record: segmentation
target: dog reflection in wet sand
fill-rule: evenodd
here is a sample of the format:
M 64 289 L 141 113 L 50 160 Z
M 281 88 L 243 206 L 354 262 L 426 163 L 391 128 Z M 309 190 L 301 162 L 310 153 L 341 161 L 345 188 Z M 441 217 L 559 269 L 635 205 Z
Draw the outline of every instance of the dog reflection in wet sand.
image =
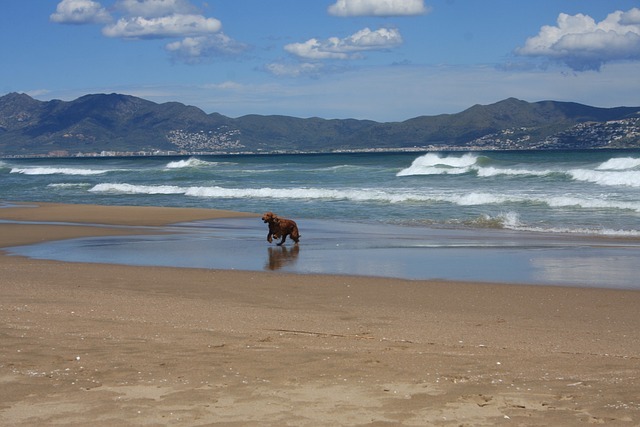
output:
M 292 220 L 278 217 L 277 215 L 272 212 L 267 212 L 261 217 L 264 223 L 268 224 L 268 230 L 267 241 L 270 243 L 274 240 L 281 238 L 281 241 L 277 245 L 281 247 L 289 235 L 296 245 L 298 244 L 300 236 L 297 224 Z
M 299 245 L 296 245 L 289 249 L 285 246 L 277 247 L 279 248 L 269 247 L 268 250 L 268 263 L 264 268 L 271 270 L 278 270 L 288 265 L 294 264 L 296 262 L 299 252 Z

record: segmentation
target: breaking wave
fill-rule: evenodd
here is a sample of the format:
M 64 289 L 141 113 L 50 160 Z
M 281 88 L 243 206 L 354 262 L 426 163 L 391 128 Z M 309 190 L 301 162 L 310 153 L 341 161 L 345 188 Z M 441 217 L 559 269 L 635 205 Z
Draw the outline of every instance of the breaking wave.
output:
M 447 156 L 443 157 L 439 154 L 433 153 L 429 153 L 415 159 L 409 167 L 404 169 L 397 173 L 397 176 L 428 175 L 447 174 L 461 174 L 468 173 L 477 162 L 480 157 L 474 154 L 468 153 L 461 156 Z
M 572 179 L 579 181 L 589 182 L 605 186 L 617 186 L 640 187 L 640 158 L 624 157 L 622 158 L 612 158 L 600 164 L 592 170 L 588 169 L 575 169 L 568 172 Z
M 15 167 L 11 169 L 10 173 L 22 174 L 27 175 L 53 175 L 57 174 L 64 175 L 97 175 L 104 174 L 110 172 L 110 170 L 89 169 L 73 168 L 44 167 L 38 167 L 16 168 Z
M 518 213 L 513 211 L 510 211 L 493 216 L 485 214 L 473 219 L 465 221 L 464 224 L 476 228 L 486 228 L 509 229 L 517 230 L 521 225 Z
M 100 193 L 129 194 L 184 194 L 186 191 L 182 188 L 177 186 L 161 185 L 145 185 L 121 184 L 113 183 L 115 184 L 109 184 L 106 183 L 102 184 L 98 184 L 88 190 L 91 192 Z
M 87 183 L 51 183 L 53 184 L 48 184 L 47 187 L 52 188 L 68 189 L 71 188 L 86 188 L 91 186 L 91 184 Z
M 623 158 L 613 158 L 606 161 L 595 168 L 598 170 L 625 170 L 632 169 L 640 167 L 640 159 L 636 158 L 628 157 Z
M 192 157 L 184 160 L 174 161 L 168 163 L 165 167 L 168 169 L 193 168 L 198 167 L 214 166 L 220 163 L 216 162 L 209 162 L 196 158 Z
M 474 173 L 479 177 L 491 177 L 503 175 L 512 176 L 546 176 L 557 172 L 557 171 L 545 169 L 541 170 L 527 169 L 512 167 L 505 167 L 493 166 L 490 158 L 469 153 L 459 156 L 451 155 L 442 157 L 440 154 L 430 153 L 415 159 L 409 167 L 402 170 L 395 175 L 398 176 L 431 175 L 457 175 L 470 173 Z
M 564 227 L 534 226 L 525 224 L 520 221 L 520 215 L 516 212 L 511 211 L 499 214 L 494 216 L 488 215 L 483 215 L 475 219 L 464 221 L 464 225 L 470 226 L 474 228 L 485 228 L 504 229 L 518 231 L 561 234 L 569 234 L 596 235 L 612 237 L 636 237 L 640 236 L 640 231 L 636 230 L 630 230 L 603 228 L 592 227 L 594 228 L 578 227 L 574 228 L 568 227 Z
M 97 193 L 132 194 L 179 194 L 193 197 L 212 198 L 244 198 L 312 200 L 346 200 L 358 202 L 387 203 L 447 203 L 459 206 L 501 205 L 518 204 L 531 204 L 544 205 L 554 208 L 567 208 L 628 210 L 640 213 L 640 201 L 636 202 L 615 201 L 602 199 L 561 196 L 510 195 L 485 192 L 473 192 L 462 194 L 433 194 L 410 191 L 393 191 L 378 189 L 359 189 L 293 188 L 284 189 L 267 187 L 259 188 L 228 188 L 217 186 L 198 186 L 186 187 L 167 185 L 137 185 L 122 183 L 102 183 L 94 186 L 89 191 Z
M 575 181 L 592 183 L 604 186 L 619 186 L 640 187 L 640 159 L 631 157 L 619 158 L 612 158 L 596 166 L 592 169 L 544 169 L 522 168 L 514 166 L 509 167 L 492 165 L 489 158 L 469 153 L 459 156 L 452 155 L 443 157 L 439 154 L 429 153 L 415 159 L 409 167 L 402 170 L 395 175 L 399 177 L 422 175 L 456 175 L 474 173 L 481 178 L 501 176 L 526 177 L 564 176 Z
M 640 171 L 629 170 L 611 171 L 592 170 L 584 169 L 576 169 L 568 171 L 568 175 L 574 180 L 594 183 L 599 185 L 608 186 L 619 186 L 640 187 Z

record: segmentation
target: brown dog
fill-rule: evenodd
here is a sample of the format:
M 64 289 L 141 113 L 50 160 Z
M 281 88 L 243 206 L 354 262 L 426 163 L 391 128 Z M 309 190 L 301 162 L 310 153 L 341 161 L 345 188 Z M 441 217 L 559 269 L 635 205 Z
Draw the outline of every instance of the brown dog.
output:
M 270 244 L 273 240 L 281 237 L 281 241 L 276 245 L 281 246 L 289 235 L 296 244 L 299 242 L 300 234 L 296 223 L 292 220 L 278 217 L 277 215 L 271 212 L 266 212 L 262 217 L 263 222 L 268 224 L 268 229 L 269 227 L 267 239 Z

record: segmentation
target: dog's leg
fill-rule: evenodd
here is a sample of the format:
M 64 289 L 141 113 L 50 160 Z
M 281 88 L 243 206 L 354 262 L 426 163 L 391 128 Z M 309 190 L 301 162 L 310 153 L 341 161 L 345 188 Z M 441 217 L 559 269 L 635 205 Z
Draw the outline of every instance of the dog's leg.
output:
M 276 244 L 279 246 L 284 245 L 282 244 L 286 241 L 287 235 L 287 233 L 284 233 L 282 237 L 282 240 L 278 243 Z
M 270 244 L 272 241 L 272 234 L 270 231 L 267 236 L 267 240 Z

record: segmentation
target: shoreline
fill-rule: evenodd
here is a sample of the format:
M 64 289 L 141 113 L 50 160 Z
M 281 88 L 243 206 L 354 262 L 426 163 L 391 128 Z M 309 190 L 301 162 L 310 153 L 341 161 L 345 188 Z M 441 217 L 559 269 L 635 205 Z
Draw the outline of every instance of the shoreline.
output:
M 143 266 L 252 271 L 270 271 L 279 273 L 365 276 L 425 281 L 473 282 L 477 283 L 561 286 L 640 290 L 634 271 L 640 259 L 640 242 L 637 238 L 584 235 L 564 235 L 489 229 L 448 229 L 333 221 L 299 218 L 298 222 L 305 236 L 301 245 L 293 245 L 291 241 L 281 247 L 264 242 L 264 225 L 257 214 L 204 209 L 48 204 L 22 206 L 6 205 L 0 213 L 6 217 L 4 238 L 14 237 L 7 254 L 59 261 Z M 23 241 L 37 225 L 43 229 L 38 235 L 49 237 Z M 60 240 L 68 233 L 83 239 Z
M 640 344 L 640 292 L 606 289 L 391 279 L 349 276 L 131 266 L 35 260 L 1 253 L 0 267 L 0 424 L 135 425 L 234 423 L 245 425 L 518 425 L 581 425 L 585 423 L 639 424 Z M 201 209 L 114 207 L 25 203 L 25 207 L 0 207 L 0 218 L 21 223 L 0 223 L 0 247 L 81 236 L 155 232 L 145 227 L 202 219 L 258 215 Z M 44 225 L 49 222 L 83 223 L 87 226 Z M 109 224 L 117 227 L 96 227 L 91 224 Z

